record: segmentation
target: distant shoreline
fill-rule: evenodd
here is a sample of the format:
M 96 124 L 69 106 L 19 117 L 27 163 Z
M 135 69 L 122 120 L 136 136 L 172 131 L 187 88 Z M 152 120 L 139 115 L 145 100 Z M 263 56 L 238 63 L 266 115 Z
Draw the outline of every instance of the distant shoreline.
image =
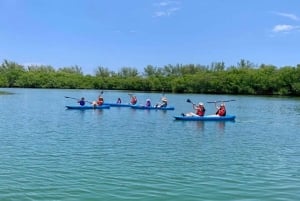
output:
M 0 95 L 10 95 L 15 93 L 3 91 L 0 91 Z

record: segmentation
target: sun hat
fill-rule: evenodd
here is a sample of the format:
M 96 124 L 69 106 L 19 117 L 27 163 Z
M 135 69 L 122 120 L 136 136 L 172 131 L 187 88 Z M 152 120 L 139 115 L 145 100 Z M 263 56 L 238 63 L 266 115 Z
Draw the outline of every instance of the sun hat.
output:
M 167 102 L 167 98 L 163 97 L 165 98 L 162 98 L 162 100 L 163 102 Z
M 199 102 L 198 106 L 199 105 L 203 106 L 203 103 L 202 102 Z

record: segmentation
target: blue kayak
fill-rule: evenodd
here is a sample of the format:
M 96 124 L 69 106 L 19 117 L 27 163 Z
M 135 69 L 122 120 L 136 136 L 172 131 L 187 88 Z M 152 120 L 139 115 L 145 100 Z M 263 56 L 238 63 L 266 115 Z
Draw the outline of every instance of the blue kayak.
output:
M 233 115 L 220 116 L 216 115 L 208 115 L 204 116 L 174 116 L 175 120 L 192 121 L 233 121 L 235 120 L 235 116 Z
M 132 105 L 131 108 L 136 109 L 152 110 L 173 110 L 176 108 L 174 107 L 169 107 L 171 106 L 163 107 L 150 106 L 138 105 Z
M 95 106 L 89 105 L 88 106 L 86 105 L 84 106 L 66 106 L 67 109 L 81 110 L 94 109 L 108 109 L 111 107 L 108 105 Z
M 132 105 L 128 103 L 103 103 L 103 105 L 107 105 L 111 107 L 131 107 Z

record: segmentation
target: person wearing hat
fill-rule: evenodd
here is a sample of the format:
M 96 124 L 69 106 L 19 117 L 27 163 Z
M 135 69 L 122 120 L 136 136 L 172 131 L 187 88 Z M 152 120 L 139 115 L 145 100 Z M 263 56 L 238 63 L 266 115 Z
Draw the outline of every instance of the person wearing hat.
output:
M 220 104 L 220 106 L 217 106 L 215 101 L 215 106 L 217 110 L 216 113 L 216 115 L 223 116 L 227 115 L 226 114 L 226 111 L 225 104 L 223 103 Z
M 168 101 L 166 97 L 162 97 L 161 101 L 162 102 L 157 104 L 154 106 L 159 108 L 162 107 L 167 107 L 167 105 Z
M 145 106 L 147 107 L 151 107 L 151 101 L 152 100 L 148 99 L 147 98 Z
M 183 116 L 204 116 L 205 114 L 205 108 L 203 103 L 201 102 L 199 102 L 198 105 L 194 104 L 193 105 L 193 109 L 195 109 L 195 113 L 191 112 L 186 114 L 182 113 Z
M 103 105 L 104 102 L 104 98 L 101 96 L 99 96 L 97 101 L 93 101 L 92 104 L 94 107 L 97 106 L 99 106 Z

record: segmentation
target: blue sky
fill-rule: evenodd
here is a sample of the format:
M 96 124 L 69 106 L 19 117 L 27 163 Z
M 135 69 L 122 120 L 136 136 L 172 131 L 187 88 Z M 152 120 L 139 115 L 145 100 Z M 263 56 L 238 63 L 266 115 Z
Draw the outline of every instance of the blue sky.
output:
M 56 68 L 79 65 L 85 74 L 93 74 L 98 66 L 106 67 L 116 72 L 123 67 L 136 67 L 141 73 L 148 64 L 159 67 L 170 64 L 194 64 L 209 65 L 213 62 L 225 62 L 225 66 L 236 65 L 242 58 L 256 64 L 272 64 L 279 67 L 286 66 L 295 66 L 300 63 L 300 0 L 0 0 L 0 63 L 5 59 L 25 65 L 35 64 L 42 65 L 50 65 Z

